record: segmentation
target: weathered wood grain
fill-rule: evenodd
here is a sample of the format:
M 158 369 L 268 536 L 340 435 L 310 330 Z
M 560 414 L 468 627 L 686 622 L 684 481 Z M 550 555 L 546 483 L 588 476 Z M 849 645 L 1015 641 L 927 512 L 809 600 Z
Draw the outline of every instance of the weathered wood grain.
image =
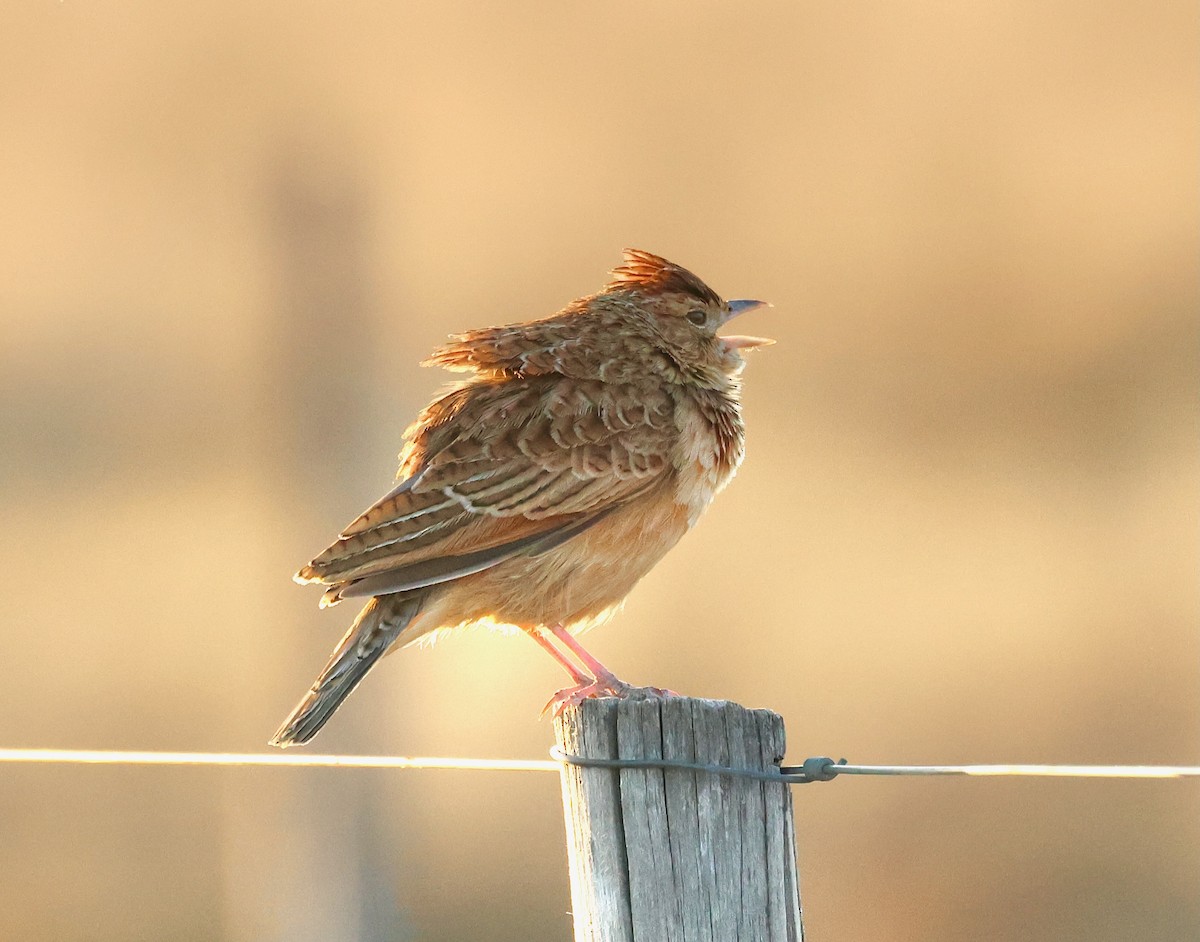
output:
M 791 795 L 788 785 L 681 769 L 588 768 L 567 764 L 562 777 L 576 942 L 798 942 L 802 940 Z M 555 727 L 563 752 L 590 758 L 664 759 L 766 771 L 778 768 L 785 746 L 782 718 L 767 710 L 750 710 L 729 702 L 682 698 L 656 700 L 593 699 L 563 712 Z

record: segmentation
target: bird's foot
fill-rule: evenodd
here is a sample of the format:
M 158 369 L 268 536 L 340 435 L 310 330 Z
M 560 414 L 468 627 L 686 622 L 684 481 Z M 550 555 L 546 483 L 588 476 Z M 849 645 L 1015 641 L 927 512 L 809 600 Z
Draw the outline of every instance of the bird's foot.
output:
M 557 718 L 568 706 L 579 706 L 584 700 L 606 697 L 635 700 L 663 699 L 680 695 L 672 690 L 649 686 L 636 686 L 627 683 L 610 674 L 579 685 L 558 691 L 543 709 L 542 715 L 550 714 Z

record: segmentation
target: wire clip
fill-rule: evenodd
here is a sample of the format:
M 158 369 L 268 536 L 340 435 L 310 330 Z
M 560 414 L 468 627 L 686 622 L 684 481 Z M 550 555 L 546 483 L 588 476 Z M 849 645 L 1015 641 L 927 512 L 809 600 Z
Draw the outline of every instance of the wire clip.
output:
M 809 757 L 800 766 L 784 767 L 780 769 L 783 776 L 787 777 L 788 781 L 800 784 L 831 781 L 838 775 L 839 767 L 847 764 L 847 760 L 843 758 L 835 762 L 831 757 Z

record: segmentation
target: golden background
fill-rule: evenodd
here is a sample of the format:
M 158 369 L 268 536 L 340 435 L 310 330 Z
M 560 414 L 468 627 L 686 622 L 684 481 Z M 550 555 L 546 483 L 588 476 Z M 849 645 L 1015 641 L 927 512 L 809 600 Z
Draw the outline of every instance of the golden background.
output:
M 788 719 L 791 761 L 826 753 L 864 763 L 1021 762 L 1194 763 L 1200 760 L 1198 279 L 1200 13 L 1194 3 L 717 3 L 175 4 L 16 1 L 0 11 L 0 562 L 8 579 L 0 642 L 2 746 L 258 751 L 313 677 L 354 612 L 323 612 L 288 576 L 390 484 L 403 426 L 447 377 L 415 366 L 451 330 L 540 316 L 597 287 L 628 244 L 688 265 L 723 294 L 773 300 L 738 328 L 780 340 L 752 360 L 745 380 L 750 456 L 736 482 L 589 646 L 628 679 L 779 710 Z M 555 776 L 451 772 L 54 768 L 0 767 L 0 938 L 27 940 L 563 940 L 571 935 L 558 783 Z M 1195 938 L 1200 928 L 1200 792 L 1194 782 L 846 779 L 795 790 L 806 928 L 814 942 L 938 939 L 1106 940 Z M 318 751 L 543 757 L 552 733 L 537 711 L 565 677 L 531 643 L 477 633 L 387 660 L 314 745 Z

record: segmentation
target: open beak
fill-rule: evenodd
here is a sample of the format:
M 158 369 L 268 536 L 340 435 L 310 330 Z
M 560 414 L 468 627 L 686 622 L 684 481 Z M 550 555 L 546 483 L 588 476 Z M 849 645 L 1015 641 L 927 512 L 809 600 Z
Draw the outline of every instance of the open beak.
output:
M 770 345 L 776 342 L 772 339 L 749 336 L 720 336 L 719 338 L 728 349 L 747 349 Z M 759 300 L 740 299 L 728 302 L 728 313 L 722 322 L 723 324 L 744 313 L 763 307 L 771 307 L 770 303 Z

